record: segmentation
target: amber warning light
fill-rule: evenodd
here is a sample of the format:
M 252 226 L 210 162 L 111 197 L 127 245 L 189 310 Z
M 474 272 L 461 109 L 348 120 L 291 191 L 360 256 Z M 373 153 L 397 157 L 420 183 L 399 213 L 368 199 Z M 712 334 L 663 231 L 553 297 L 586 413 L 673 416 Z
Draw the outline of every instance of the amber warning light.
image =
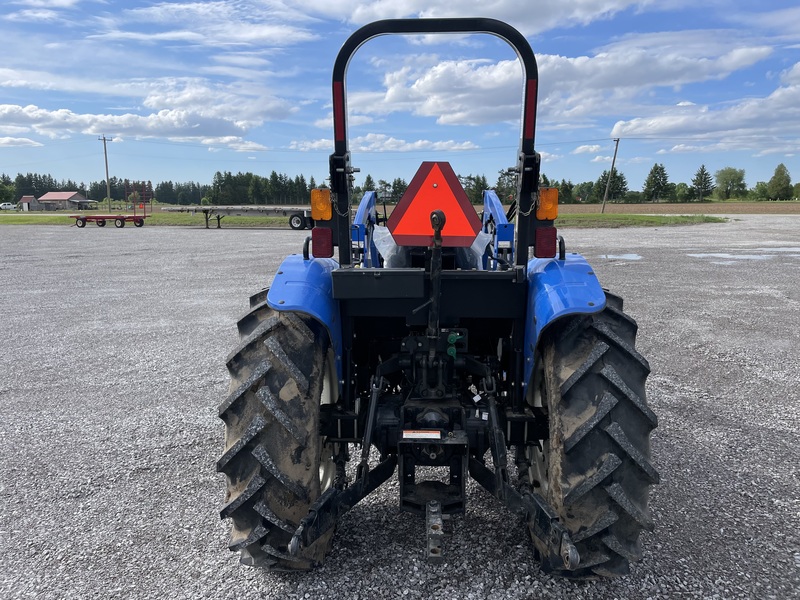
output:
M 433 245 L 433 230 L 431 226 L 431 212 L 438 209 L 443 211 L 446 217 L 446 222 L 442 232 L 442 246 L 447 247 L 469 247 L 475 239 L 481 228 L 481 222 L 450 164 L 446 162 L 423 162 L 401 199 L 387 221 L 387 225 L 396 243 L 401 246 L 423 246 L 428 247 Z

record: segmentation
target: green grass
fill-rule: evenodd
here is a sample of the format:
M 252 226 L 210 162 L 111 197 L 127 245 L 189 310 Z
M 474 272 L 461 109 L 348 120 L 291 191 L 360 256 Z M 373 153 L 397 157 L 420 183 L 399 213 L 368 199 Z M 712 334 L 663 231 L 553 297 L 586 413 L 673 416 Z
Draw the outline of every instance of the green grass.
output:
M 0 225 L 54 225 L 71 226 L 75 225 L 75 220 L 69 218 L 70 214 L 80 214 L 78 213 L 40 213 L 0 213 Z M 187 213 L 155 213 L 146 217 L 145 226 L 167 226 L 204 227 L 205 223 L 202 213 L 194 215 Z M 222 227 L 252 228 L 269 227 L 288 227 L 288 219 L 284 217 L 272 217 L 258 216 L 252 217 L 227 216 L 222 219 Z M 89 217 L 93 214 L 106 214 L 106 211 L 79 213 Z M 216 218 L 210 220 L 209 227 L 216 227 Z M 97 227 L 96 223 L 88 222 L 86 227 Z M 114 227 L 113 221 L 107 223 L 106 227 Z M 121 212 L 117 214 L 132 214 Z M 134 226 L 129 223 L 125 226 Z
M 606 228 L 687 225 L 702 223 L 717 223 L 726 222 L 724 218 L 701 215 L 645 215 L 589 213 L 585 214 L 564 214 L 556 220 L 556 227 Z M 5 213 L 0 215 L 0 225 L 51 225 L 74 226 L 74 220 L 66 213 L 57 214 L 49 213 Z M 288 219 L 284 217 L 246 216 L 227 216 L 222 219 L 222 228 L 243 228 L 288 227 Z M 202 214 L 176 213 L 156 213 L 147 217 L 145 226 L 167 226 L 204 227 L 205 222 Z M 216 219 L 210 219 L 209 227 L 216 227 Z M 87 227 L 96 227 L 95 223 L 87 223 Z M 107 227 L 113 227 L 113 223 L 107 223 Z
M 49 213 L 42 214 L 42 213 L 31 214 L 25 213 L 0 213 L 0 225 L 69 225 L 74 224 L 74 220 L 67 219 L 64 215 L 57 215 Z
M 196 214 L 164 212 L 154 214 L 146 220 L 146 226 L 180 226 L 205 227 L 205 219 L 201 212 Z M 254 216 L 223 216 L 221 223 L 223 228 L 229 227 L 244 228 L 277 227 L 283 226 L 288 227 L 288 217 Z M 210 218 L 209 227 L 216 228 L 217 224 L 216 218 Z
M 648 227 L 687 225 L 706 223 L 724 223 L 728 219 L 703 215 L 650 215 L 616 214 L 586 213 L 582 214 L 567 214 L 559 216 L 555 223 L 557 227 L 598 228 Z

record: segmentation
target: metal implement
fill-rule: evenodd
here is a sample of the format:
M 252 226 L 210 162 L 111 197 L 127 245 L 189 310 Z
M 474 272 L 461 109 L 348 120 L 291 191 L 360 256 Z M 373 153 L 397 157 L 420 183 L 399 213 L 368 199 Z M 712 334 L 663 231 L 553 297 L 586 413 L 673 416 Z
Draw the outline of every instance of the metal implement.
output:
M 205 221 L 205 228 L 208 229 L 211 218 L 216 218 L 216 228 L 221 228 L 221 220 L 227 216 L 265 216 L 288 217 L 290 228 L 300 230 L 313 227 L 310 207 L 303 207 L 283 205 L 226 205 L 222 206 L 210 205 L 187 205 L 185 206 L 165 206 L 160 209 L 164 212 L 186 212 L 193 215 L 199 213 L 203 214 Z
M 436 564 L 444 562 L 443 549 L 444 525 L 440 502 L 431 499 L 426 505 L 426 522 L 427 544 L 427 552 L 426 557 L 429 562 Z

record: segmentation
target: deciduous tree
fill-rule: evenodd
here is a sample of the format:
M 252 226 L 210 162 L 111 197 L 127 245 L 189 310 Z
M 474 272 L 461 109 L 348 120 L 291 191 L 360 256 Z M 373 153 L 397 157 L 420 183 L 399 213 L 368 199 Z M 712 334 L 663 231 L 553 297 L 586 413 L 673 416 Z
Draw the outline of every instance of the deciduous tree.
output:
M 724 200 L 745 196 L 747 192 L 744 169 L 738 169 L 731 167 L 726 167 L 715 172 L 716 186 L 716 192 L 719 199 Z
M 776 168 L 773 176 L 767 183 L 767 189 L 770 200 L 787 200 L 793 197 L 793 190 L 791 182 L 791 178 L 788 170 L 782 162 Z

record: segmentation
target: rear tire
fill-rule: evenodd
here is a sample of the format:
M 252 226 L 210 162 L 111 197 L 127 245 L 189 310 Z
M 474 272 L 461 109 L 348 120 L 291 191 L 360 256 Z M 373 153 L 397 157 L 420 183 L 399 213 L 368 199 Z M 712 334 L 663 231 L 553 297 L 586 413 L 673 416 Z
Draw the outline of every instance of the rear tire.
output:
M 647 361 L 635 350 L 636 322 L 622 312 L 622 299 L 607 293 L 607 307 L 598 314 L 570 318 L 559 324 L 543 339 L 533 387 L 527 398 L 534 410 L 542 410 L 548 415 L 550 439 L 541 441 L 541 448 L 529 445 L 523 452 L 520 475 L 523 486 L 530 486 L 554 507 L 577 547 L 581 560 L 578 570 L 558 572 L 567 577 L 588 578 L 620 576 L 629 573 L 629 563 L 641 559 L 639 536 L 642 529 L 652 530 L 653 526 L 648 510 L 649 487 L 659 482 L 659 476 L 650 461 L 650 433 L 657 425 L 656 415 L 646 406 L 645 382 L 650 370 Z M 546 552 L 533 538 L 540 554 Z
M 142 227 L 144 224 L 144 219 L 140 218 L 133 220 L 135 227 Z
M 333 483 L 335 468 L 332 458 L 333 448 L 319 435 L 320 401 L 330 401 L 336 373 L 330 369 L 332 354 L 328 350 L 327 335 L 312 323 L 293 313 L 273 311 L 263 302 L 255 306 L 238 324 L 241 342 L 227 362 L 231 377 L 230 394 L 220 407 L 219 413 L 225 424 L 225 451 L 216 466 L 227 477 L 226 503 L 220 517 L 233 520 L 229 549 L 240 552 L 241 564 L 283 571 L 308 570 L 322 563 L 332 540 L 332 530 L 308 548 L 302 548 L 298 556 L 289 556 L 288 545 L 294 532 L 314 501 Z
M 100 227 L 105 227 L 106 223 L 107 222 L 103 219 L 100 219 L 96 221 L 97 226 Z
M 306 225 L 305 217 L 302 214 L 297 213 L 290 215 L 289 220 L 290 227 L 294 230 L 300 230 L 305 229 Z
M 78 228 L 82 228 L 85 227 L 86 223 L 86 219 L 81 218 L 77 218 L 75 223 Z
M 119 228 L 123 228 L 125 225 L 125 220 L 120 218 L 116 218 L 118 219 L 115 219 L 115 227 Z

